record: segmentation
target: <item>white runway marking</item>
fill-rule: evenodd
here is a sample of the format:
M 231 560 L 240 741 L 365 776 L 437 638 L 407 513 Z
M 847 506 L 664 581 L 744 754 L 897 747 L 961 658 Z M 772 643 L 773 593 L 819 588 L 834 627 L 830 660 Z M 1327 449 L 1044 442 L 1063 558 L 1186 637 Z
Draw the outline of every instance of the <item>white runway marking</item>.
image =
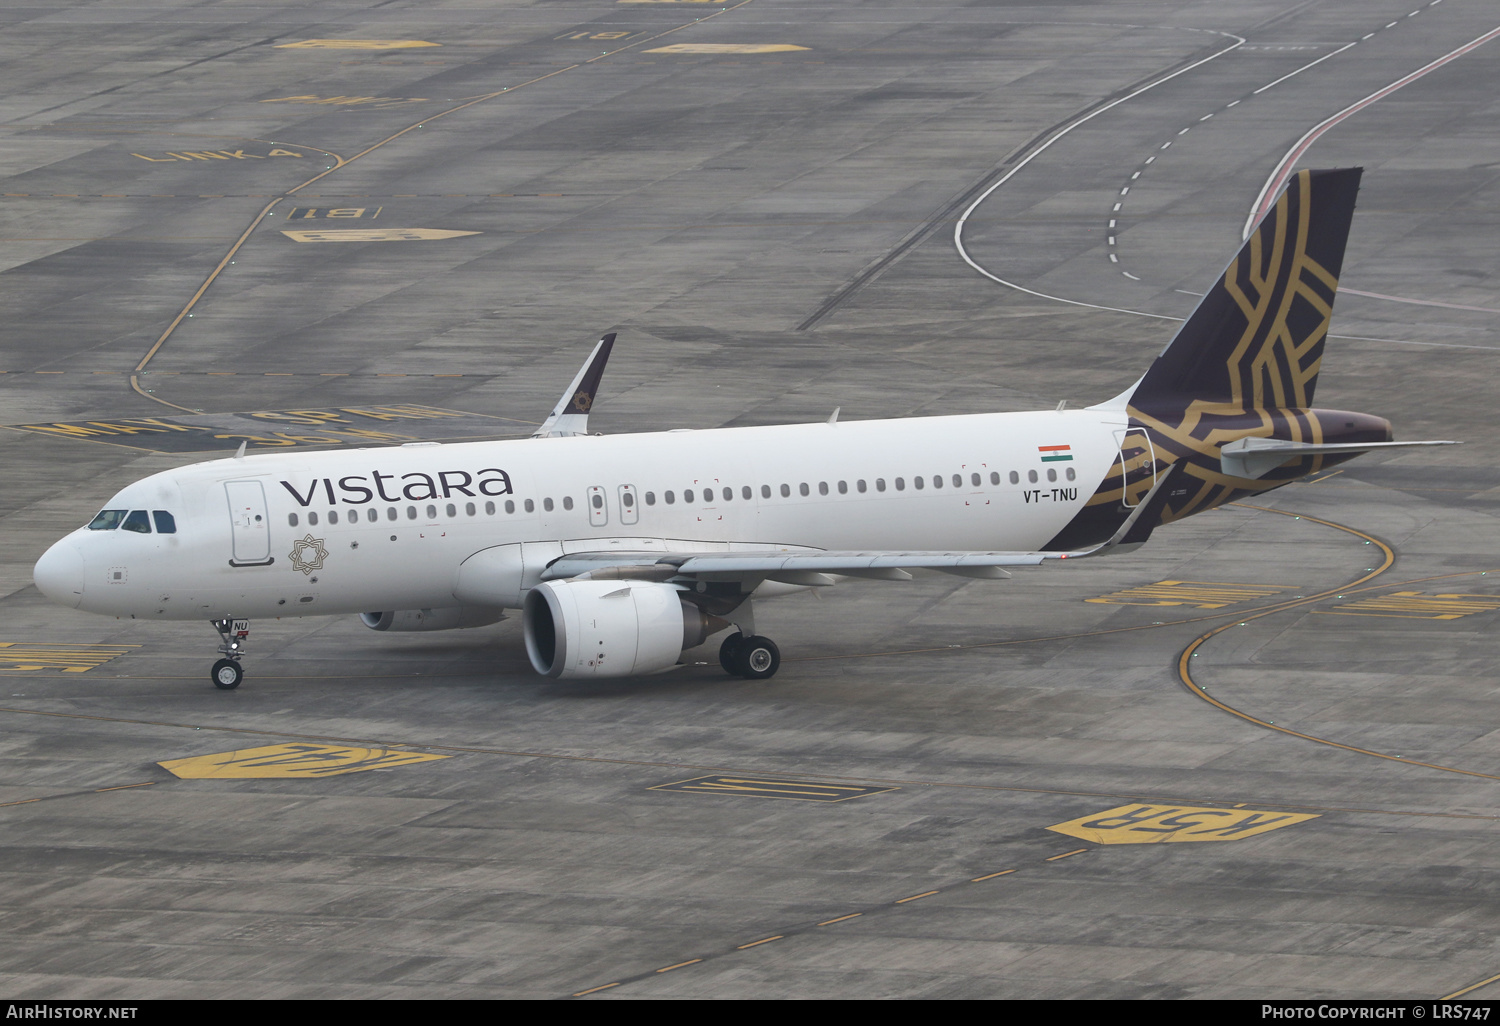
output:
M 1493 313 L 1500 313 L 1500 309 L 1427 300 L 1413 299 L 1352 289 L 1341 285 L 1337 291 L 1364 297 L 1409 304 L 1429 306 L 1451 309 Z
M 1270 201 L 1288 176 L 1293 165 L 1321 135 L 1350 116 L 1431 72 L 1477 48 L 1500 34 L 1500 26 L 1488 32 L 1444 55 L 1347 107 L 1316 125 L 1301 137 L 1298 141 L 1282 158 L 1264 184 L 1252 207 L 1242 232 L 1242 237 L 1247 239 L 1255 223 L 1270 206 Z
M 1252 95 L 1258 95 L 1291 78 L 1356 45 L 1358 42 L 1351 42 L 1269 83 L 1253 91 Z M 1365 39 L 1371 38 L 1368 34 Z
M 1070 122 L 1051 136 L 992 184 L 971 203 L 957 220 L 954 230 L 954 245 L 961 259 L 982 276 L 1021 293 L 1067 305 L 1163 320 L 1182 322 L 1185 318 L 1080 301 L 1041 292 L 1002 278 L 979 264 L 969 253 L 963 242 L 963 228 L 981 204 L 1031 162 L 1073 130 L 1111 109 L 1166 82 L 1243 46 L 1247 41 L 1241 37 L 1233 36 L 1238 42 L 1144 86 Z M 1329 334 L 1330 338 L 1441 348 L 1479 349 L 1500 352 L 1500 347 Z M 1435 67 L 1467 52 L 1500 32 L 1498 28 L 1416 72 L 1394 86 L 1398 88 Z M 1115 202 L 1112 211 L 1119 212 L 1123 202 Z M 1160 150 L 1165 150 L 1173 144 L 1170 140 L 1161 145 Z M 1346 116 L 1355 112 L 1352 108 L 1334 117 Z M 1111 262 L 1119 263 L 1117 254 L 1110 253 Z M 1388 86 L 1381 94 L 1394 90 Z M 1353 106 L 1367 105 L 1365 100 Z

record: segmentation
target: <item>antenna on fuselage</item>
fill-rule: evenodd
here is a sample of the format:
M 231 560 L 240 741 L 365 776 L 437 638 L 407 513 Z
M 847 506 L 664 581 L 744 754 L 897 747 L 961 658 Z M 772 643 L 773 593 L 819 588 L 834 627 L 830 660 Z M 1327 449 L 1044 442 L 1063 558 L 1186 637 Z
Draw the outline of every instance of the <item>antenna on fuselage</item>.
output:
M 587 434 L 587 418 L 593 404 L 602 375 L 617 334 L 612 332 L 602 337 L 547 419 L 533 434 L 534 438 L 575 436 Z
M 233 458 L 237 460 L 242 459 L 245 455 L 247 447 L 247 440 L 242 440 Z

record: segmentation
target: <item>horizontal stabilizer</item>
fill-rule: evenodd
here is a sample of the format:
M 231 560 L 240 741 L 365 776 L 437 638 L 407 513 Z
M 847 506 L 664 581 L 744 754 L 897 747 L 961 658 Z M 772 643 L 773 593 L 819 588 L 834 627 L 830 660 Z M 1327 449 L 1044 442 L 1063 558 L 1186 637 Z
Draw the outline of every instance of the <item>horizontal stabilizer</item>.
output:
M 1292 459 L 1318 455 L 1350 455 L 1386 449 L 1456 445 L 1460 442 L 1447 440 L 1342 443 L 1319 444 L 1257 437 L 1245 437 L 1221 446 L 1221 463 L 1224 473 L 1238 478 L 1258 479 Z

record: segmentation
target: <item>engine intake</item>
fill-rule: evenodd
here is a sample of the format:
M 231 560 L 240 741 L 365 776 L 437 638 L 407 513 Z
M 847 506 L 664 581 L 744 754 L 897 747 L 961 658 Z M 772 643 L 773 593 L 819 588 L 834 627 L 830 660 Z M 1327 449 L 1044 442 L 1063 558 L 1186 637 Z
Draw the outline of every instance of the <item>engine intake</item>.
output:
M 709 635 L 729 624 L 683 599 L 681 588 L 663 583 L 610 580 L 575 580 L 542 583 L 527 593 L 524 604 L 524 633 L 528 656 L 538 673 L 555 678 L 616 677 L 658 673 L 675 666 L 683 649 L 699 646 Z

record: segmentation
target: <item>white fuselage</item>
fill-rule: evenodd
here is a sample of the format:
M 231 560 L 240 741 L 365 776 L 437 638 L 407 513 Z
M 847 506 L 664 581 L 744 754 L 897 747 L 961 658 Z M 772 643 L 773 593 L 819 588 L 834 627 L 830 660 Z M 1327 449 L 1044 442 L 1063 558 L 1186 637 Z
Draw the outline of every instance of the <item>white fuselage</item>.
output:
M 499 546 L 539 542 L 542 554 L 590 550 L 767 548 L 1035 551 L 1043 547 L 1082 508 L 1118 456 L 1124 411 L 1096 409 L 501 441 L 277 454 L 217 460 L 147 477 L 116 494 L 104 509 L 170 512 L 176 533 L 80 528 L 58 542 L 38 564 L 37 581 L 50 596 L 97 614 L 167 619 L 286 616 L 452 607 L 475 603 L 459 585 L 460 568 L 471 555 Z

